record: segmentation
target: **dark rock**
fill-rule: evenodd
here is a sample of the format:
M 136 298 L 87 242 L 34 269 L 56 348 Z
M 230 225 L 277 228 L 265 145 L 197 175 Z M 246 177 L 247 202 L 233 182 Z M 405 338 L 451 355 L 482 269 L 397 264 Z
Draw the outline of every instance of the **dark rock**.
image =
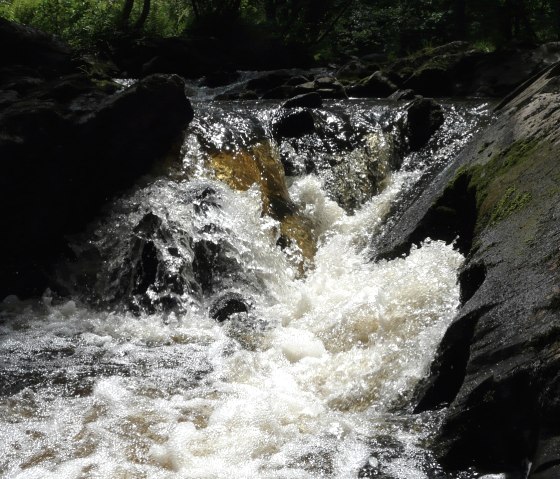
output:
M 344 98 L 348 98 L 345 87 L 336 78 L 332 77 L 320 77 L 313 82 L 315 86 L 315 91 L 323 98 L 330 98 L 335 99 Z
M 457 96 L 483 96 L 498 97 L 506 95 L 546 67 L 551 65 L 560 56 L 557 52 L 558 47 L 553 43 L 534 49 L 519 49 L 485 52 L 474 49 L 464 42 L 453 42 L 453 43 L 425 51 L 406 58 L 400 59 L 386 68 L 386 75 L 397 83 L 402 83 L 404 87 L 412 89 L 422 95 L 434 97 Z
M 300 75 L 298 76 L 294 76 L 288 79 L 284 84 L 288 86 L 296 86 L 305 83 L 309 81 L 309 78 L 305 76 Z
M 244 92 L 243 92 L 239 95 L 238 99 L 241 100 L 256 100 L 258 99 L 258 95 L 253 91 L 249 90 Z
M 386 63 L 388 58 L 386 53 L 371 53 L 371 54 L 367 54 L 360 57 L 360 60 L 365 62 L 372 63 Z
M 295 87 L 294 93 L 302 95 L 303 94 L 314 92 L 318 93 L 322 98 L 333 99 L 338 99 L 347 98 L 345 87 L 334 77 L 327 76 L 323 77 L 320 77 L 313 81 L 300 84 Z
M 314 91 L 319 94 L 322 98 L 327 99 L 347 99 L 348 97 L 345 87 L 341 83 L 336 83 L 328 88 L 318 88 Z
M 503 106 L 498 120 L 471 143 L 376 244 L 378 251 L 404 252 L 427 233 L 434 239 L 450 239 L 443 221 L 439 226 L 430 217 L 436 209 L 446 205 L 468 224 L 472 235 L 463 243 L 468 258 L 460 276 L 463 304 L 439 347 L 429 378 L 421 389 L 417 411 L 449 405 L 445 412 L 443 425 L 435 444 L 441 463 L 450 470 L 464 470 L 470 467 L 489 473 L 506 472 L 513 477 L 526 477 L 527 464 L 532 464 L 528 478 L 555 478 L 560 458 L 557 445 L 560 434 L 560 391 L 558 346 L 560 339 L 558 320 L 560 308 L 560 258 L 558 254 L 560 190 L 555 179 L 560 178 L 560 165 L 557 160 L 557 146 L 560 136 L 557 126 L 560 121 L 560 67 L 550 69 Z M 460 207 L 461 195 L 466 198 L 467 207 Z
M 373 72 L 377 70 L 376 66 L 365 62 L 360 60 L 352 60 L 339 69 L 336 74 L 337 78 L 352 79 L 360 79 L 365 77 L 369 75 Z
M 289 86 L 283 85 L 274 88 L 263 93 L 262 96 L 263 99 L 287 99 L 293 96 L 295 91 L 294 86 Z
M 353 126 L 349 115 L 344 112 L 326 112 L 322 110 L 314 110 L 313 114 L 315 122 L 315 130 L 318 136 L 325 142 L 325 146 L 328 151 L 333 154 L 338 153 L 344 150 L 350 150 L 356 147 L 361 137 L 368 132 L 358 132 Z
M 69 47 L 52 36 L 30 27 L 14 23 L 0 17 L 0 44 L 5 46 L 2 58 L 2 66 L 15 65 L 28 68 L 42 76 L 51 78 L 58 75 L 71 72 L 74 68 Z
M 388 98 L 389 99 L 395 101 L 412 100 L 418 97 L 416 94 L 413 90 L 409 89 L 405 89 L 407 90 L 399 90 L 391 94 Z
M 210 309 L 210 316 L 218 322 L 221 323 L 228 319 L 231 315 L 241 313 L 249 313 L 249 306 L 241 294 L 233 292 L 229 292 L 219 297 L 212 305 Z
M 218 71 L 206 75 L 203 79 L 201 85 L 206 86 L 212 88 L 227 85 L 234 82 L 238 80 L 240 76 L 239 72 L 235 71 Z
M 198 239 L 193 245 L 194 258 L 192 265 L 195 280 L 204 294 L 210 294 L 218 292 L 238 282 L 243 281 L 238 262 L 235 257 L 233 249 L 225 240 L 221 241 L 217 241 L 202 239 Z M 217 232 L 215 224 L 205 225 L 205 232 Z
M 279 70 L 267 74 L 263 76 L 250 80 L 247 83 L 246 88 L 258 92 L 264 92 L 283 85 L 294 76 L 292 72 L 285 70 Z
M 347 91 L 350 96 L 357 97 L 366 97 L 383 98 L 387 97 L 396 91 L 398 87 L 386 76 L 382 72 L 378 71 L 363 79 L 358 83 L 353 86 L 347 88 Z
M 336 84 L 340 82 L 334 77 L 330 76 L 321 76 L 323 77 L 319 77 L 314 80 L 315 86 L 317 88 L 327 88 L 331 87 Z
M 183 131 L 192 118 L 192 109 L 184 93 L 184 81 L 175 76 L 152 76 L 119 93 L 111 94 L 90 80 L 78 75 L 50 81 L 4 108 L 0 114 L 0 154 L 4 170 L 0 183 L 0 200 L 7 210 L 4 219 L 10 233 L 2 236 L 0 250 L 4 252 L 2 276 L 0 280 L 0 296 L 11 292 L 22 296 L 40 293 L 45 286 L 48 267 L 65 245 L 64 235 L 81 229 L 107 199 L 119 191 L 132 185 L 137 178 L 150 170 L 157 160 L 179 146 Z
M 251 90 L 245 90 L 235 89 L 215 96 L 213 100 L 221 101 L 244 100 L 257 100 L 259 97 L 257 93 Z
M 404 119 L 403 130 L 405 135 L 408 140 L 409 146 L 412 151 L 416 151 L 422 148 L 426 144 L 433 134 L 444 123 L 444 117 L 442 107 L 431 99 L 422 98 L 413 101 L 406 111 Z
M 312 134 L 315 130 L 315 123 L 314 118 L 310 111 L 306 109 L 300 109 L 294 110 L 290 109 L 288 110 L 281 110 L 277 116 L 273 121 L 272 126 L 273 135 L 277 138 L 298 138 L 307 134 Z
M 303 94 L 312 92 L 316 90 L 316 85 L 314 81 L 310 81 L 298 85 L 295 87 L 295 91 L 300 94 Z
M 455 71 L 458 67 L 458 63 L 464 60 L 464 53 L 457 55 L 450 55 L 434 58 L 413 72 L 411 76 L 404 83 L 404 87 L 416 91 L 422 95 L 434 97 L 438 97 L 451 96 L 454 92 L 454 87 L 456 76 Z
M 285 102 L 282 106 L 284 108 L 307 107 L 308 108 L 320 108 L 323 104 L 321 96 L 317 92 L 313 92 L 305 94 L 299 95 L 292 98 Z

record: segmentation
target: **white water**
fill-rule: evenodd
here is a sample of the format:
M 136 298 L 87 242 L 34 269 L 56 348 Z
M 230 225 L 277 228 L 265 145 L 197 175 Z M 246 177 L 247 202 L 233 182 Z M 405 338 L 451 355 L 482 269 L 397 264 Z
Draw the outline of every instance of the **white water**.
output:
M 259 192 L 235 193 L 222 186 L 226 201 L 213 219 L 233 236 L 237 257 L 265 288 L 268 294 L 254 297 L 256 323 L 243 313 L 219 326 L 202 308 L 180 316 L 174 314 L 143 316 L 94 311 L 72 301 L 54 305 L 47 293 L 41 305 L 8 299 L 3 303 L 0 349 L 5 371 L 29 385 L 0 397 L 0 477 L 13 479 L 144 478 L 354 478 L 373 452 L 375 442 L 390 434 L 404 449 L 400 457 L 385 461 L 385 470 L 406 479 L 427 477 L 413 458 L 430 428 L 419 419 L 392 412 L 404 406 L 416 382 L 425 374 L 435 350 L 458 304 L 456 273 L 463 258 L 449 245 L 433 241 L 392 262 L 368 263 L 366 244 L 400 190 L 408 185 L 411 173 L 395 174 L 388 188 L 351 218 L 326 197 L 317 178 L 297 180 L 290 190 L 293 198 L 313 221 L 321 239 L 314 268 L 301 280 L 275 242 L 275 222 L 260 216 Z M 169 221 L 186 221 L 188 211 L 169 200 Z M 29 370 L 39 377 L 28 378 Z

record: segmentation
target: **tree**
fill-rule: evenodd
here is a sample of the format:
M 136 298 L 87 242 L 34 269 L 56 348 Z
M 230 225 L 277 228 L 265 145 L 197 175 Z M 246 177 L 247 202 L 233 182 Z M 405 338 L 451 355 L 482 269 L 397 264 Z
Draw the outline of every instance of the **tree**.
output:
M 131 15 L 134 4 L 134 0 L 125 0 L 119 23 L 119 28 L 122 30 L 126 30 L 128 27 L 130 16 Z
M 125 0 L 123 7 L 118 25 L 119 29 L 124 31 L 128 30 L 131 16 L 134 6 L 134 0 Z M 142 10 L 134 26 L 135 30 L 140 30 L 143 28 L 150 13 L 151 7 L 151 0 L 143 0 Z
M 134 27 L 138 30 L 142 29 L 149 15 L 150 11 L 151 4 L 151 0 L 144 0 L 142 10 L 140 15 Z

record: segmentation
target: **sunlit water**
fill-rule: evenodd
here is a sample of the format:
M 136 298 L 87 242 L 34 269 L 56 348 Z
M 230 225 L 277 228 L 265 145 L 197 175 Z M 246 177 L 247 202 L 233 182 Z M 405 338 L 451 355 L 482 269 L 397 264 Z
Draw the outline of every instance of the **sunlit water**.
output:
M 178 299 L 184 307 L 174 312 L 132 314 L 113 301 L 111 307 L 88 306 L 87 293 L 62 300 L 47 291 L 41 299 L 23 302 L 9 296 L 1 306 L 0 341 L 0 472 L 4 478 L 150 478 L 356 478 L 364 464 L 393 478 L 430 478 L 436 469 L 425 447 L 439 420 L 433 415 L 412 416 L 410 400 L 414 387 L 427 372 L 434 353 L 458 306 L 457 272 L 464 258 L 451 245 L 429 240 L 405 257 L 372 263 L 369 245 L 395 204 L 429 167 L 421 162 L 390 175 L 384 190 L 350 215 L 329 198 L 325 175 L 298 176 L 290 180 L 290 196 L 305 216 L 311 220 L 318 238 L 317 255 L 302 277 L 287 253 L 277 246 L 278 222 L 261 214 L 261 197 L 256 187 L 240 193 L 213 179 L 198 160 L 202 153 L 193 135 L 187 139 L 185 165 L 191 176 L 187 179 L 160 179 L 122 199 L 92 231 L 89 242 L 103 252 L 112 251 L 97 286 L 112 301 L 119 287 L 110 282 L 122 259 L 123 240 L 147 211 L 157 215 L 172 234 L 175 253 L 168 258 L 168 267 L 180 269 L 194 254 L 189 242 L 207 241 L 225 244 L 225 256 L 238 267 L 221 280 L 224 288 L 244 295 L 252 305 L 250 313 L 237 313 L 221 324 L 210 317 L 208 309 L 216 294 L 187 291 Z M 203 186 L 212 188 L 218 206 L 205 209 L 188 199 Z M 459 148 L 474 129 L 475 121 L 455 136 L 453 149 L 429 155 L 437 161 Z M 209 137 L 216 143 L 220 141 L 219 129 Z

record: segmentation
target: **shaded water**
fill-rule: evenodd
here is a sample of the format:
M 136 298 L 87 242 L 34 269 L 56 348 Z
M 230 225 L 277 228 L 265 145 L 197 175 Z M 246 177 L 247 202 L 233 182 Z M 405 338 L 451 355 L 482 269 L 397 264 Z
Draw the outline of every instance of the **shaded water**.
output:
M 487 117 L 486 104 L 447 104 L 445 125 L 424 151 L 395 160 L 398 107 L 372 102 L 331 103 L 322 113 L 323 134 L 288 140 L 274 140 L 270 124 L 278 113 L 274 103 L 199 103 L 185 143 L 183 164 L 169 166 L 163 174 L 117 200 L 86 234 L 74 240 L 74 259 L 62 262 L 56 274 L 61 297 L 48 290 L 40 300 L 22 302 L 12 296 L 5 299 L 0 309 L 0 471 L 5 478 L 345 478 L 367 477 L 416 478 L 446 477 L 431 458 L 427 445 L 438 424 L 437 414 L 411 415 L 413 388 L 426 373 L 434 353 L 458 305 L 457 271 L 464 259 L 451 245 L 429 240 L 406 257 L 371 263 L 370 243 L 400 200 L 415 190 L 413 186 L 445 165 Z M 284 198 L 269 200 L 264 191 L 271 178 L 249 185 L 220 181 L 210 159 L 228 152 L 237 159 L 258 144 L 289 171 Z M 303 251 L 305 241 L 313 241 L 312 258 Z M 284 178 L 272 168 L 258 174 Z M 283 228 L 286 218 L 300 226 Z

